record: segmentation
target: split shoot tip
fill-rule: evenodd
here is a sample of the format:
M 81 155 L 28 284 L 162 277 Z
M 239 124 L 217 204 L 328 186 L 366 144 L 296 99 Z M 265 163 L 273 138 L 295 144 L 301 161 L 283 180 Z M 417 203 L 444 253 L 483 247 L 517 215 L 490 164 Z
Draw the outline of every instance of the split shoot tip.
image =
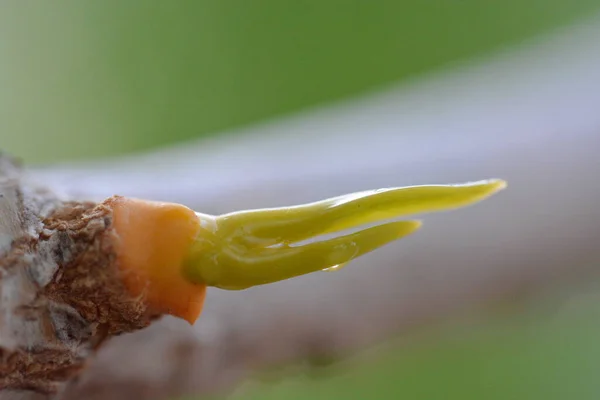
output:
M 217 216 L 196 213 L 183 205 L 114 197 L 106 202 L 113 210 L 113 225 L 117 239 L 117 257 L 125 285 L 134 296 L 145 296 L 149 307 L 158 312 L 172 314 L 193 323 L 201 312 L 207 285 L 230 290 L 238 290 L 279 281 L 318 271 L 335 271 L 357 258 L 396 240 L 406 237 L 420 228 L 421 222 L 417 220 L 396 220 L 410 215 L 454 209 L 479 202 L 505 187 L 506 183 L 501 180 L 490 180 L 457 185 L 437 185 L 391 188 L 354 193 L 298 206 L 243 211 Z
M 494 179 L 458 185 L 434 185 L 391 188 L 353 193 L 308 204 L 289 207 L 243 211 L 213 217 L 214 229 L 209 232 L 203 231 L 194 245 L 185 264 L 184 273 L 193 282 L 200 282 L 223 289 L 236 290 L 283 280 L 317 271 L 332 271 L 337 270 L 357 258 L 391 242 L 409 235 L 421 227 L 421 221 L 392 221 L 398 218 L 421 213 L 449 210 L 470 205 L 488 197 L 506 186 L 505 181 Z M 359 229 L 351 234 L 343 232 Z

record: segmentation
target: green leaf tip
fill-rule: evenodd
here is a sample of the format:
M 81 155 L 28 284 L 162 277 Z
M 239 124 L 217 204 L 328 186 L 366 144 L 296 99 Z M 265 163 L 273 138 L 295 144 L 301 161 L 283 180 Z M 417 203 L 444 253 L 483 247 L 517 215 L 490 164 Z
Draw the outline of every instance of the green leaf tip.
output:
M 218 216 L 198 215 L 204 227 L 192 248 L 184 266 L 184 273 L 190 281 L 231 290 L 237 290 L 279 281 L 317 271 L 328 270 L 337 270 L 351 261 L 386 244 L 411 234 L 420 228 L 422 222 L 415 220 L 389 222 L 397 218 L 416 214 L 449 210 L 467 206 L 479 202 L 506 187 L 506 181 L 493 179 L 457 185 L 430 185 L 380 189 L 349 194 L 303 205 L 288 207 L 242 211 Z M 343 235 L 342 231 L 360 229 Z M 319 240 L 325 234 L 333 237 Z

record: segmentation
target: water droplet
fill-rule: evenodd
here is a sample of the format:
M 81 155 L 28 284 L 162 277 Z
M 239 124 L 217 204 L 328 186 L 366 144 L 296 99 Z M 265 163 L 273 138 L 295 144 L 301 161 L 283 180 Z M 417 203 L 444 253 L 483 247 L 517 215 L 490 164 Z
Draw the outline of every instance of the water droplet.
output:
M 327 272 L 334 272 L 338 271 L 348 265 L 350 263 L 344 263 L 336 265 L 335 265 L 331 267 L 323 269 L 322 271 Z

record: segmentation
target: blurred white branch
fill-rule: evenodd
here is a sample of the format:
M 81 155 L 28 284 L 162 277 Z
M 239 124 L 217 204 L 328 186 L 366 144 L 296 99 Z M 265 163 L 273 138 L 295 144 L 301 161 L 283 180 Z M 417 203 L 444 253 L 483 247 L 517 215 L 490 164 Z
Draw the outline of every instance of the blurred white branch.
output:
M 509 299 L 555 282 L 587 278 L 600 259 L 600 181 L 597 175 L 600 170 L 600 22 L 596 20 L 475 66 L 462 66 L 457 70 L 369 97 L 250 129 L 243 135 L 190 143 L 153 153 L 89 164 L 68 164 L 33 170 L 31 175 L 70 196 L 99 199 L 117 194 L 181 202 L 209 214 L 244 208 L 294 204 L 362 189 L 413 184 L 458 182 L 493 177 L 505 178 L 510 189 L 479 206 L 451 213 L 426 217 L 423 232 L 364 258 L 339 273 L 322 274 L 237 293 L 211 291 L 194 336 L 170 318 L 147 331 L 113 341 L 68 396 L 77 397 L 78 390 L 94 389 L 96 393 L 127 397 L 125 389 L 148 384 L 159 393 L 175 390 L 209 391 L 227 386 L 253 368 L 311 356 L 341 352 L 395 334 L 418 323 L 494 299 Z M 172 350 L 181 356 L 169 359 Z M 157 354 L 165 356 L 156 366 Z

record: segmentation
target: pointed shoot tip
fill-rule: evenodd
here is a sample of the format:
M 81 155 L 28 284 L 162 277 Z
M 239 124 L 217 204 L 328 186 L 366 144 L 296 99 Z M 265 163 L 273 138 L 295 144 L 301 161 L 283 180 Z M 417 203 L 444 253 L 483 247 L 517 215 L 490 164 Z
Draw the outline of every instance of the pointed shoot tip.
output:
M 405 215 L 448 210 L 467 206 L 478 202 L 505 188 L 507 183 L 499 178 L 456 185 L 434 185 L 393 188 L 352 194 L 295 207 L 243 211 L 216 217 L 214 229 L 208 233 L 210 237 L 199 238 L 194 255 L 186 263 L 186 273 L 191 281 L 231 290 L 236 290 L 279 281 L 321 270 L 335 270 L 360 256 L 410 234 L 419 229 L 423 223 L 417 220 L 386 222 Z M 342 231 L 355 229 L 368 224 L 379 224 L 353 233 L 339 236 Z M 314 241 L 320 237 L 328 234 L 339 235 L 328 240 Z

